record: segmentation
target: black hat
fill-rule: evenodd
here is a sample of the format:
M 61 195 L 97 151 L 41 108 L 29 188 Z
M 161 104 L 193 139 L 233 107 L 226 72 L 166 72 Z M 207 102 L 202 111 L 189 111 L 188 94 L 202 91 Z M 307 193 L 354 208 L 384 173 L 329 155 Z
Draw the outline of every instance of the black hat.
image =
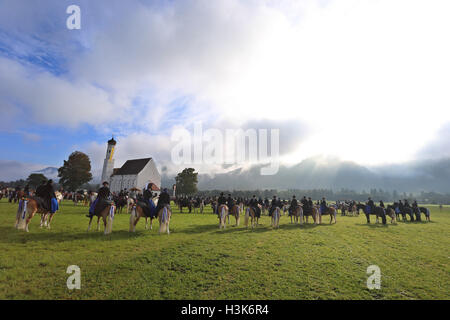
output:
M 47 182 L 47 184 L 52 184 L 53 182 L 52 178 L 51 180 L 50 178 Z
M 110 184 L 106 181 L 105 181 L 101 184 L 104 185 L 108 185 Z
M 295 194 L 294 196 L 293 194 L 293 198 L 296 198 Z

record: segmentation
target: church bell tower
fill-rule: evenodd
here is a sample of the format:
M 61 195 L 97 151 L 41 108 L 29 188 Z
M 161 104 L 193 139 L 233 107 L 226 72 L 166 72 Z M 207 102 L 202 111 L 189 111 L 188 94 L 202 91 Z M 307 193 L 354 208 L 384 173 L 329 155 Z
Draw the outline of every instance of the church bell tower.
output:
M 102 178 L 101 182 L 102 184 L 105 180 L 106 181 L 110 184 L 111 176 L 113 173 L 114 165 L 114 161 L 113 156 L 115 148 L 116 142 L 112 137 L 108 142 L 107 146 L 106 159 L 105 157 L 102 173 Z

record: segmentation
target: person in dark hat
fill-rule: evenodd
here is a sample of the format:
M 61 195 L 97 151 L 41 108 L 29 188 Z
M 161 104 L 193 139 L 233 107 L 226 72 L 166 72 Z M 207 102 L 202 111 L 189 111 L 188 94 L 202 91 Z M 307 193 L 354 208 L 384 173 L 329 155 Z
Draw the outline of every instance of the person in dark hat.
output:
M 367 205 L 368 205 L 370 209 L 370 213 L 373 213 L 375 208 L 375 205 L 372 199 L 371 198 L 370 196 L 368 199 L 368 201 Z

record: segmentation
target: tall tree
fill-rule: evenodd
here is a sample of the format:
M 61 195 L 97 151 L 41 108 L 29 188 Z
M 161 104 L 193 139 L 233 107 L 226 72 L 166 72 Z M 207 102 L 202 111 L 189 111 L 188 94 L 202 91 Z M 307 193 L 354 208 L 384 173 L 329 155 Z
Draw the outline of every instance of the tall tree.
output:
M 42 182 L 46 182 L 48 179 L 43 174 L 39 173 L 33 173 L 29 175 L 26 181 L 32 188 L 37 188 Z
M 189 195 L 197 193 L 198 173 L 194 173 L 195 169 L 193 168 L 185 168 L 182 172 L 177 175 L 175 179 L 176 181 L 176 190 L 177 194 L 180 194 Z
M 75 191 L 82 185 L 92 180 L 91 165 L 89 157 L 85 154 L 79 151 L 75 151 L 69 156 L 68 161 L 64 160 L 64 165 L 58 169 L 58 177 L 60 177 L 59 183 L 66 189 L 70 191 Z

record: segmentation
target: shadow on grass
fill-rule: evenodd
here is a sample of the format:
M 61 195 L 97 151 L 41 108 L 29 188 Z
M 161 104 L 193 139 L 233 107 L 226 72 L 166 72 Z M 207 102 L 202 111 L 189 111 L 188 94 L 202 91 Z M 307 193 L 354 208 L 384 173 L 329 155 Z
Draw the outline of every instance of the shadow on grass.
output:
M 0 237 L 0 243 L 23 243 L 39 241 L 48 241 L 57 243 L 88 239 L 93 240 L 102 241 L 106 240 L 110 241 L 135 238 L 144 236 L 150 234 L 157 234 L 157 232 L 147 231 L 139 231 L 132 233 L 124 230 L 112 231 L 112 234 L 104 235 L 103 230 L 97 231 L 72 232 L 68 231 L 63 232 L 44 229 L 39 229 L 43 231 L 35 232 L 32 229 L 28 234 L 22 230 L 18 230 L 13 227 L 0 227 L 0 234 L 4 235 L 8 233 L 8 237 Z

